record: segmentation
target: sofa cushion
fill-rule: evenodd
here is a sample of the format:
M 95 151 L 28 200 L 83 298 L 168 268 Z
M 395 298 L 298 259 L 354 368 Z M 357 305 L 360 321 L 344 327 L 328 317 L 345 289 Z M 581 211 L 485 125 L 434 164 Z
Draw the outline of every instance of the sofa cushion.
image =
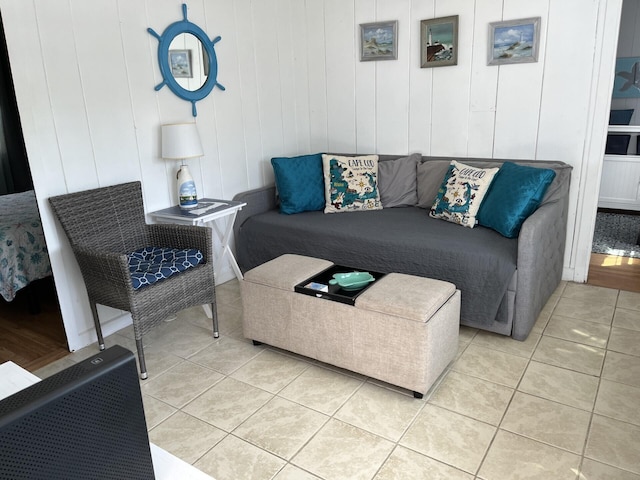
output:
M 416 187 L 417 169 L 417 165 L 421 158 L 420 153 L 415 153 L 408 156 L 398 158 L 393 160 L 383 161 L 378 163 L 378 179 L 380 195 L 380 199 L 384 208 L 411 206 L 415 206 L 418 200 Z
M 315 211 L 324 209 L 325 199 L 322 166 L 322 154 L 318 154 L 298 156 L 289 158 L 285 157 L 277 157 L 270 159 L 273 167 L 276 185 L 280 201 L 280 213 L 291 214 L 307 211 Z
M 438 193 L 438 191 L 447 172 L 450 164 L 449 160 L 437 160 L 433 161 L 428 161 L 420 163 L 417 168 L 417 191 L 418 201 L 417 206 L 427 209 L 431 208 Z
M 556 176 L 554 170 L 518 165 L 511 162 L 505 162 L 496 175 L 478 211 L 478 223 L 482 225 L 493 229 L 507 238 L 513 238 L 517 237 L 524 222 L 540 205 L 548 187 Z
M 322 154 L 324 178 L 325 200 L 324 213 L 330 213 L 349 212 L 363 210 L 377 210 L 382 208 L 379 192 L 378 181 L 378 155 L 356 156 L 351 157 Z
M 489 188 L 498 168 L 477 168 L 452 160 L 429 214 L 431 217 L 443 219 L 447 221 L 471 228 L 476 225 L 476 216 L 485 195 Z

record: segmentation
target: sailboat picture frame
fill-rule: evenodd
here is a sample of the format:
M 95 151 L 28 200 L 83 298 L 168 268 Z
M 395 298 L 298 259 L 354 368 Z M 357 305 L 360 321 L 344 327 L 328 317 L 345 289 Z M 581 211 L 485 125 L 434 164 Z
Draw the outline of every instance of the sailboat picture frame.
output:
M 534 17 L 516 20 L 495 22 L 490 23 L 489 30 L 489 38 L 488 65 L 498 65 L 518 63 L 529 63 L 538 61 L 538 54 L 540 37 L 539 33 L 540 27 L 540 17 Z
M 395 60 L 398 58 L 398 35 L 397 31 L 398 27 L 398 20 L 393 21 L 379 22 L 360 24 L 360 61 Z

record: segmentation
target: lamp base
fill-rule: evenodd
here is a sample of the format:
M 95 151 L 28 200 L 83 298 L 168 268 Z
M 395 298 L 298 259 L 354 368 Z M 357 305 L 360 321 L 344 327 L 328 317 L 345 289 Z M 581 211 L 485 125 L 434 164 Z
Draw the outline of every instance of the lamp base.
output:
M 195 184 L 191 175 L 186 165 L 182 165 L 177 173 L 177 186 L 179 203 L 179 207 L 185 209 L 194 208 L 198 206 L 198 199 Z

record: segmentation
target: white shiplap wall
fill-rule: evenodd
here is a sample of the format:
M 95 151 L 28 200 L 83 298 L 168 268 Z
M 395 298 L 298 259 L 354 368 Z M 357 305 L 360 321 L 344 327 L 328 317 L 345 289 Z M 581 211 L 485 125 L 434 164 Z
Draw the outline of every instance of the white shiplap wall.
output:
M 238 192 L 273 182 L 269 157 L 322 151 L 404 153 L 564 160 L 575 167 L 565 270 L 569 278 L 577 264 L 585 263 L 576 253 L 575 244 L 588 242 L 590 215 L 588 199 L 585 231 L 578 235 L 575 217 L 591 194 L 580 189 L 590 184 L 583 168 L 592 161 L 603 139 L 606 122 L 590 114 L 609 100 L 595 101 L 595 91 L 604 91 L 610 63 L 593 61 L 597 52 L 612 57 L 607 39 L 613 34 L 603 24 L 616 24 L 615 12 L 621 0 L 259 0 L 190 0 L 188 17 L 212 36 L 223 36 L 216 48 L 219 64 L 218 81 L 226 87 L 198 103 L 197 121 L 206 155 L 189 163 L 201 196 L 229 198 Z M 181 19 L 181 0 L 0 0 L 23 128 L 70 346 L 73 350 L 89 343 L 94 335 L 80 274 L 62 231 L 55 222 L 45 199 L 53 195 L 137 179 L 142 181 L 147 212 L 175 203 L 174 182 L 175 165 L 159 158 L 161 123 L 190 120 L 190 105 L 174 96 L 166 87 L 156 93 L 153 88 L 161 79 L 156 63 L 157 40 L 146 32 L 148 26 L 160 33 L 171 23 Z M 532 16 L 542 16 L 540 58 L 538 63 L 487 67 L 488 22 Z M 419 69 L 420 19 L 460 15 L 458 66 Z M 359 23 L 387 20 L 399 20 L 398 60 L 359 63 Z M 119 313 L 104 309 L 100 312 L 107 320 L 106 333 L 123 325 Z M 596 141 L 589 151 L 585 145 L 595 132 Z M 231 277 L 229 269 L 219 273 L 222 279 Z

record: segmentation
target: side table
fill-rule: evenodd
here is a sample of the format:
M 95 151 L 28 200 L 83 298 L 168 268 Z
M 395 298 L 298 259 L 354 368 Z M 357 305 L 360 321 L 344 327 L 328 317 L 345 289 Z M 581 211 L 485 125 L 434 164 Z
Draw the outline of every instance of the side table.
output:
M 229 241 L 237 213 L 247 204 L 243 202 L 206 198 L 198 199 L 198 206 L 190 209 L 181 209 L 178 205 L 148 213 L 152 218 L 160 223 L 171 223 L 201 226 L 210 226 L 217 235 L 221 243 L 222 253 L 214 262 L 214 271 L 218 272 L 224 258 L 228 256 L 232 268 L 238 280 L 242 280 L 243 276 L 229 245 Z M 228 217 L 226 227 L 223 231 L 215 221 Z

